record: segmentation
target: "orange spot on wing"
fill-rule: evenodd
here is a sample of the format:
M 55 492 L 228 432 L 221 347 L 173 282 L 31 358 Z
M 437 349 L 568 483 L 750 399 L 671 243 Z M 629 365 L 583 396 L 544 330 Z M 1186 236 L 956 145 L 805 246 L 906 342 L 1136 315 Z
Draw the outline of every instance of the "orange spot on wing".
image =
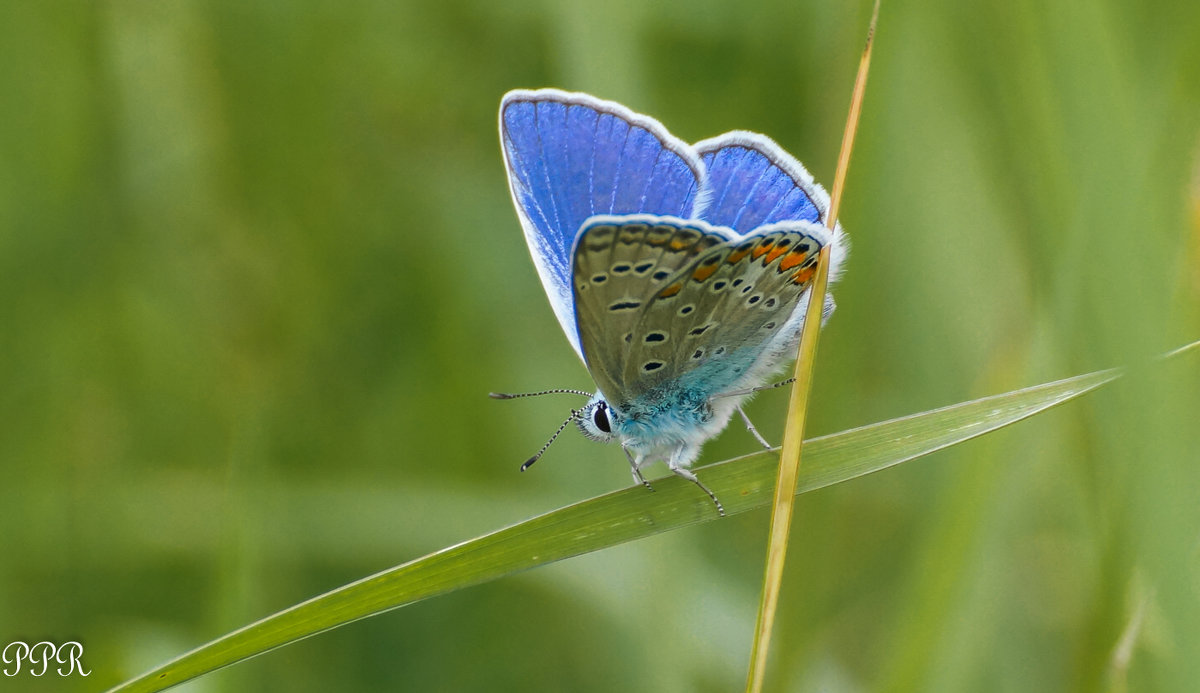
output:
M 714 264 L 709 266 L 703 266 L 696 269 L 691 278 L 698 282 L 702 282 L 709 278 L 714 272 L 715 274 L 718 265 Z
M 757 247 L 753 249 L 752 254 L 753 259 L 757 259 L 767 252 L 773 247 L 775 240 L 773 239 L 767 239 L 761 243 Z
M 684 249 L 688 246 L 688 243 L 684 240 L 680 238 L 675 238 L 670 241 L 669 246 L 668 246 L 670 250 L 675 251 L 680 251 Z
M 674 296 L 682 290 L 682 283 L 675 283 L 662 290 L 658 295 L 659 298 L 669 298 Z
M 775 247 L 767 256 L 763 264 L 769 264 L 782 255 L 787 252 L 787 247 L 786 246 L 782 247 Z
M 780 263 L 779 268 L 778 268 L 780 272 L 787 271 L 803 262 L 807 255 L 807 253 L 797 248 L 791 251 Z
M 745 250 L 737 250 L 733 252 L 728 256 L 727 260 L 729 264 L 735 264 L 739 262 L 751 252 L 750 248 Z
M 801 270 L 796 273 L 792 279 L 792 282 L 797 285 L 803 284 L 809 281 L 815 273 L 816 265 Z

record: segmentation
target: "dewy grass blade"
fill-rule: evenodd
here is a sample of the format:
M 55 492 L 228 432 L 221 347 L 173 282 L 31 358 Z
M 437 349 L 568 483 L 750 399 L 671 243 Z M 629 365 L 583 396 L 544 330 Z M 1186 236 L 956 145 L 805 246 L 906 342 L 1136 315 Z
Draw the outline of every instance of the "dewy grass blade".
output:
M 772 510 L 763 582 L 746 688 L 748 693 L 758 693 L 762 688 L 790 532 L 798 473 L 800 466 L 808 403 L 821 324 L 821 316 L 828 272 L 828 247 L 821 252 L 816 278 L 809 296 L 821 298 L 810 301 L 800 341 L 786 423 Z M 876 0 L 853 91 L 832 189 L 830 206 L 825 223 L 831 231 L 835 228 L 864 95 L 880 2 Z
M 412 603 L 575 556 L 676 529 L 717 519 L 708 498 L 696 492 L 691 483 L 673 476 L 655 482 L 656 494 L 637 486 L 596 497 L 447 548 L 320 595 L 220 637 L 111 690 L 127 692 L 163 690 L 206 673 L 336 627 Z M 1118 377 L 1117 370 L 1105 370 L 813 439 L 805 443 L 806 463 L 798 475 L 797 493 L 803 493 L 878 471 L 990 432 L 1077 397 Z M 700 468 L 704 481 L 723 499 L 729 515 L 765 507 L 771 500 L 778 460 L 777 451 L 765 451 Z

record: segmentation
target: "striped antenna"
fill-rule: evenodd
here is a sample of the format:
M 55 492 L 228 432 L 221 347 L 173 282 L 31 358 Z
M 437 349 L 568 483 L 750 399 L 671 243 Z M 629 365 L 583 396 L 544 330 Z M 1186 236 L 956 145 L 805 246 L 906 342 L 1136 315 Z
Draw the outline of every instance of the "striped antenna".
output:
M 539 396 L 549 394 L 575 394 L 587 397 L 591 397 L 593 394 L 582 390 L 570 389 L 552 389 L 537 392 L 523 393 L 504 393 L 490 392 L 489 397 L 502 400 Z
M 577 418 L 582 410 L 577 410 L 573 409 L 569 417 L 560 425 L 556 431 L 535 455 L 532 456 L 521 465 L 520 471 L 525 471 L 536 462 L 569 424 Z M 580 393 L 584 395 L 589 393 Z

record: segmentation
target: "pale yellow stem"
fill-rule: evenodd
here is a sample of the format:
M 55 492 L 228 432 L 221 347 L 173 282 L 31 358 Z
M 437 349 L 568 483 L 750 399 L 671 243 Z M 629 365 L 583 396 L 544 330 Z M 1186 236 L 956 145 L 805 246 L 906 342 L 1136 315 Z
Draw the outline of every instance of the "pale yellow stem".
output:
M 790 530 L 812 379 L 828 277 L 830 247 L 826 245 L 820 252 L 817 271 L 809 293 L 810 298 L 798 351 L 777 480 L 772 508 L 771 524 L 762 592 L 747 684 L 747 693 L 761 693 L 776 610 L 778 602 Z M 880 1 L 876 0 L 864 50 L 860 63 L 844 133 L 825 223 L 831 231 L 835 226 L 862 104 Z

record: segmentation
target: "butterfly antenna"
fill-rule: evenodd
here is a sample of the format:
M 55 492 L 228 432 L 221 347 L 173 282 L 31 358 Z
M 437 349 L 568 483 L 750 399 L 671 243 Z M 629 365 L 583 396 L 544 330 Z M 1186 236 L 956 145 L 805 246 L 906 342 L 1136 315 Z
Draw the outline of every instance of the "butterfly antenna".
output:
M 523 393 L 504 393 L 490 392 L 489 397 L 502 400 L 538 396 L 549 394 L 575 394 L 587 397 L 591 397 L 592 393 L 580 390 L 572 389 L 552 389 L 537 392 Z
M 556 431 L 535 455 L 532 456 L 521 465 L 520 471 L 525 471 L 537 461 L 568 425 L 578 417 L 581 410 L 574 410 L 573 408 L 569 417 L 560 425 Z

